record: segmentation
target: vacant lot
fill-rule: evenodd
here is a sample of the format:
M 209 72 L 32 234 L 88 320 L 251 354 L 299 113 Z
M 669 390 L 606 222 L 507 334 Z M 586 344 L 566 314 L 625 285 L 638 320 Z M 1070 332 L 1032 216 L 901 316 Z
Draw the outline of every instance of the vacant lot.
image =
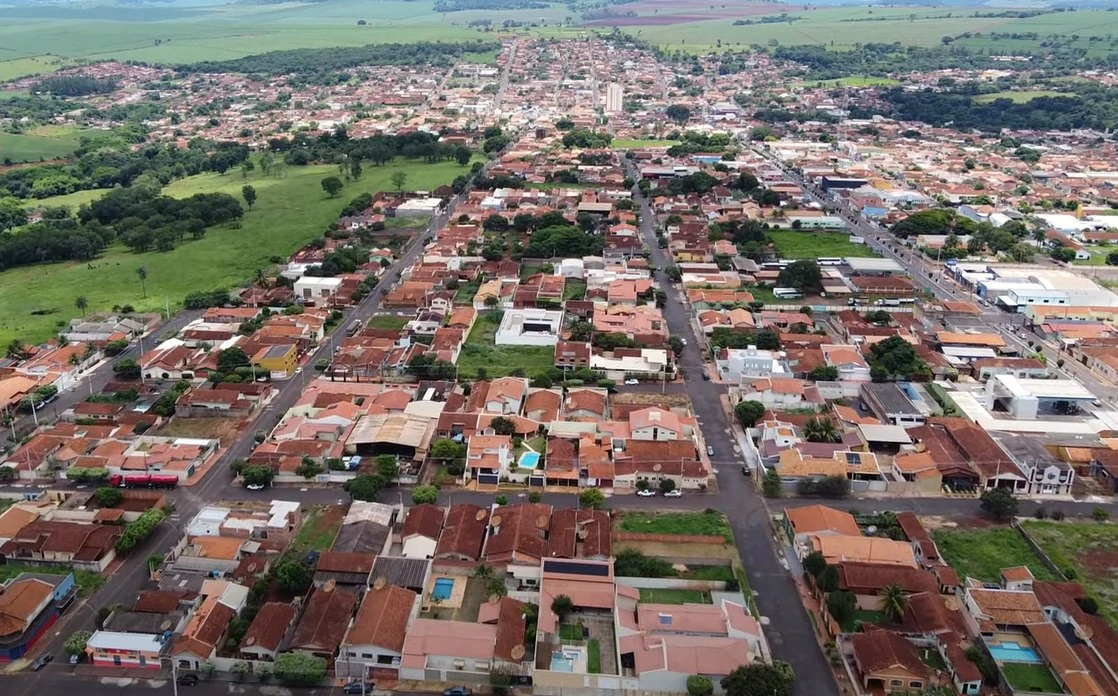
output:
M 849 242 L 849 234 L 845 232 L 824 232 L 789 230 L 772 230 L 767 233 L 782 257 L 793 259 L 813 259 L 821 257 L 872 257 L 877 256 L 866 245 Z
M 226 418 L 175 418 L 149 434 L 168 437 L 218 439 L 224 442 L 230 441 L 243 430 L 246 424 L 245 420 Z
M 945 560 L 957 570 L 961 576 L 970 577 L 987 582 L 1000 582 L 1000 571 L 1005 568 L 1024 565 L 1029 567 L 1036 578 L 1044 580 L 1054 580 L 1054 576 L 1031 550 L 1019 533 L 1012 529 L 1002 527 L 978 530 L 940 529 L 934 533 L 935 540 Z
M 729 543 L 732 539 L 732 533 L 724 515 L 716 511 L 697 513 L 663 513 L 623 512 L 619 526 L 622 531 L 653 534 L 714 536 L 721 536 Z
M 458 363 L 460 377 L 476 377 L 480 368 L 489 377 L 507 376 L 515 370 L 522 370 L 526 376 L 534 377 L 547 372 L 554 364 L 554 347 L 518 346 L 498 346 L 494 343 L 496 330 L 499 326 L 500 313 L 489 313 L 478 320 L 472 330 L 461 352 Z
M 1113 625 L 1118 625 L 1118 525 L 1094 522 L 1074 523 L 1029 521 L 1024 524 L 1027 531 L 1059 568 L 1073 571 L 1075 577 L 1098 602 L 1101 614 Z
M 316 506 L 305 516 L 303 524 L 289 550 L 297 554 L 301 554 L 310 550 L 326 550 L 330 548 L 339 531 L 346 512 L 340 507 L 334 506 Z
M 661 589 L 641 588 L 640 593 L 640 602 L 667 604 L 711 604 L 711 599 L 709 592 L 701 590 L 681 589 Z
M 219 227 L 208 229 L 204 240 L 188 240 L 171 252 L 134 253 L 116 245 L 91 263 L 57 264 L 19 268 L 0 273 L 0 342 L 6 343 L 16 337 L 36 342 L 47 338 L 59 325 L 77 314 L 73 303 L 79 295 L 87 296 L 91 311 L 105 310 L 119 304 L 131 304 L 141 310 L 162 310 L 168 301 L 173 308 L 191 291 L 235 287 L 250 280 L 255 270 L 269 266 L 273 255 L 286 257 L 320 234 L 332 222 L 348 200 L 361 193 L 388 189 L 393 171 L 407 171 L 409 186 L 431 189 L 450 181 L 464 169 L 453 162 L 426 164 L 419 161 L 400 161 L 383 167 L 367 167 L 361 181 L 350 183 L 336 199 L 327 198 L 320 185 L 322 177 L 338 172 L 334 166 L 287 167 L 283 178 L 261 176 L 258 169 L 246 180 L 257 189 L 258 198 L 253 210 L 246 212 L 241 228 Z M 171 183 L 165 190 L 171 196 L 184 197 L 200 192 L 223 191 L 240 198 L 240 188 L 246 181 L 238 174 L 204 174 Z M 146 299 L 135 271 L 142 265 L 148 272 Z M 40 203 L 54 204 L 55 199 L 46 199 Z
M 409 321 L 409 317 L 393 315 L 378 315 L 371 318 L 368 323 L 368 327 L 375 329 L 395 330 L 402 329 Z
M 100 574 L 82 570 L 75 570 L 65 566 L 20 564 L 8 564 L 0 566 L 0 583 L 6 582 L 24 572 L 54 575 L 65 575 L 73 572 L 80 596 L 86 597 L 92 594 L 104 584 L 104 579 Z

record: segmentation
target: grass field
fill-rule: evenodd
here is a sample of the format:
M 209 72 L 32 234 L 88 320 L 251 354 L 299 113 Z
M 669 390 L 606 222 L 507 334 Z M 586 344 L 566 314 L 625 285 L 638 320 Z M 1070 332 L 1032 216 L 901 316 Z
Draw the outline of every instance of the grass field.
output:
M 1118 525 L 1094 522 L 1076 523 L 1028 521 L 1023 524 L 1028 532 L 1059 568 L 1074 570 L 1075 577 L 1098 602 L 1101 614 L 1113 625 L 1118 626 L 1118 544 Z
M 371 318 L 368 323 L 368 327 L 374 329 L 396 330 L 401 329 L 408 323 L 409 318 L 395 315 L 378 315 Z
M 796 259 L 826 257 L 872 257 L 877 256 L 866 245 L 849 242 L 849 234 L 845 232 L 823 232 L 788 230 L 771 230 L 767 233 L 782 257 Z
M 24 58 L 19 58 L 11 60 L 0 61 L 0 83 L 32 75 L 49 74 L 63 67 L 66 61 L 55 56 L 49 55 L 40 55 Z
M 710 512 L 662 513 L 627 512 L 623 514 L 620 524 L 621 531 L 653 534 L 682 535 L 721 536 L 729 543 L 732 539 L 732 533 L 724 515 L 715 511 Z
M 683 589 L 664 589 L 640 588 L 640 602 L 663 604 L 711 604 L 711 599 L 709 592 L 701 590 Z
M 42 127 L 25 134 L 0 133 L 0 162 L 9 163 L 33 162 L 68 156 L 78 147 L 81 136 L 90 132 L 81 129 L 52 127 Z
M 891 86 L 901 84 L 897 79 L 859 75 L 857 76 L 851 76 L 829 80 L 815 81 L 809 81 L 793 83 L 793 87 L 859 87 L 882 86 Z
M 383 167 L 367 167 L 360 182 L 349 183 L 336 199 L 327 198 L 320 185 L 322 177 L 338 172 L 335 166 L 287 167 L 284 178 L 265 178 L 257 171 L 247 179 L 256 189 L 259 197 L 253 210 L 246 212 L 241 229 L 211 227 L 203 240 L 187 241 L 171 252 L 132 253 L 122 246 L 115 246 L 90 264 L 54 264 L 13 269 L 0 274 L 0 342 L 18 337 L 36 342 L 45 339 L 55 330 L 57 322 L 66 322 L 78 313 L 73 304 L 77 295 L 87 296 L 91 310 L 105 310 L 116 304 L 132 304 L 142 310 L 162 310 L 168 300 L 173 309 L 191 291 L 224 287 L 231 288 L 248 281 L 256 269 L 268 266 L 271 255 L 288 256 L 323 231 L 334 220 L 347 201 L 362 192 L 388 189 L 393 171 L 407 171 L 409 187 L 432 189 L 451 180 L 464 170 L 454 162 L 427 164 L 417 161 L 400 161 Z M 239 197 L 244 178 L 233 173 L 225 175 L 205 174 L 173 182 L 165 190 L 170 196 L 183 197 L 200 192 L 223 191 Z M 142 265 L 148 270 L 147 297 L 143 297 L 135 269 Z M 58 199 L 46 199 L 40 203 L 55 203 Z
M 998 99 L 1008 99 L 1016 103 L 1025 103 L 1039 97 L 1053 97 L 1062 96 L 1075 97 L 1076 95 L 1072 93 L 1047 90 L 1037 90 L 1033 91 L 1007 91 L 985 94 L 975 97 L 974 101 L 980 103 L 990 103 Z
M 313 550 L 323 551 L 329 549 L 341 528 L 341 523 L 344 516 L 338 508 L 331 508 L 324 506 L 319 506 L 312 509 L 305 519 L 289 550 L 300 554 L 306 551 Z
M 1006 663 L 1001 666 L 1009 686 L 1016 690 L 1033 693 L 1056 694 L 1066 693 L 1048 667 L 1042 664 Z
M 547 346 L 495 346 L 495 336 L 499 323 L 494 321 L 495 315 L 484 315 L 476 322 L 462 350 L 457 364 L 460 378 L 474 377 L 480 369 L 484 369 L 489 378 L 507 376 L 513 370 L 522 369 L 529 378 L 545 373 L 554 366 L 554 348 Z
M 986 582 L 999 582 L 1001 569 L 1024 565 L 1028 567 L 1037 579 L 1052 580 L 1057 579 L 1033 552 L 1019 533 L 1010 528 L 970 529 L 939 529 L 933 535 L 945 560 L 963 577 L 970 577 Z

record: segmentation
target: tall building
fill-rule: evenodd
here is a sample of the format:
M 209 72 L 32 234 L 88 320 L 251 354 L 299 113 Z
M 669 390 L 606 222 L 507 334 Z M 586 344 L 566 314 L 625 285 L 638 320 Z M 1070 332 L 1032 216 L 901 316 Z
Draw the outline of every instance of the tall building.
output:
M 623 90 L 620 84 L 616 83 L 609 83 L 606 88 L 605 103 L 605 111 L 608 113 L 617 113 L 622 111 L 623 107 Z

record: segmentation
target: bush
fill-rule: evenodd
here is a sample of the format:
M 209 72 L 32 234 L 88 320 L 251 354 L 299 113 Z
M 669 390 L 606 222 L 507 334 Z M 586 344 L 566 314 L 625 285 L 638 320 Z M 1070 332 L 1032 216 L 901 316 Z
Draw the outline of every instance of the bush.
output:
M 417 487 L 413 490 L 412 499 L 414 504 L 433 504 L 437 502 L 439 495 L 439 490 L 436 486 L 430 485 L 422 485 Z
M 588 488 L 579 493 L 579 503 L 583 508 L 600 509 L 605 505 L 605 497 L 601 490 L 594 488 Z
M 69 655 L 82 655 L 85 651 L 87 643 L 91 636 L 91 631 L 76 631 L 64 644 L 64 648 Z
M 110 487 L 101 487 L 96 490 L 95 495 L 99 506 L 103 508 L 112 508 L 119 504 L 123 499 L 124 495 L 120 490 Z
M 304 686 L 313 686 L 319 684 L 327 675 L 327 663 L 324 658 L 301 653 L 282 653 L 276 657 L 274 665 L 274 673 L 277 678 L 289 685 Z
M 149 509 L 136 520 L 128 525 L 123 534 L 117 540 L 115 544 L 117 551 L 125 553 L 134 548 L 154 531 L 163 520 L 165 516 L 164 511 L 159 509 Z
M 703 675 L 690 675 L 687 680 L 687 689 L 689 696 L 712 696 L 713 692 L 713 683 L 711 679 Z
M 1092 512 L 1092 516 L 1095 520 L 1100 522 L 1108 520 L 1111 514 L 1105 509 L 1100 507 L 1095 507 Z

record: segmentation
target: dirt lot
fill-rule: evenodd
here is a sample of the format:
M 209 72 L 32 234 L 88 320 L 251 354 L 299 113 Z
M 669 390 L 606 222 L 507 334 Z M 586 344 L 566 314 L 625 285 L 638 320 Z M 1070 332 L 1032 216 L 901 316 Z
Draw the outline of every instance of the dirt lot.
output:
M 217 439 L 225 443 L 230 441 L 247 427 L 249 421 L 242 419 L 214 418 L 176 418 L 148 434 L 166 437 L 201 438 L 206 439 Z
M 611 396 L 611 401 L 615 404 L 636 404 L 644 406 L 658 405 L 665 408 L 682 407 L 690 407 L 691 402 L 687 394 L 661 394 L 651 393 L 621 392 Z
M 637 542 L 626 541 L 618 543 L 614 553 L 622 548 L 631 548 L 641 551 L 644 555 L 671 559 L 684 557 L 698 559 L 736 560 L 736 553 L 732 546 L 722 546 L 710 544 L 693 544 L 683 547 L 677 543 L 649 542 Z

